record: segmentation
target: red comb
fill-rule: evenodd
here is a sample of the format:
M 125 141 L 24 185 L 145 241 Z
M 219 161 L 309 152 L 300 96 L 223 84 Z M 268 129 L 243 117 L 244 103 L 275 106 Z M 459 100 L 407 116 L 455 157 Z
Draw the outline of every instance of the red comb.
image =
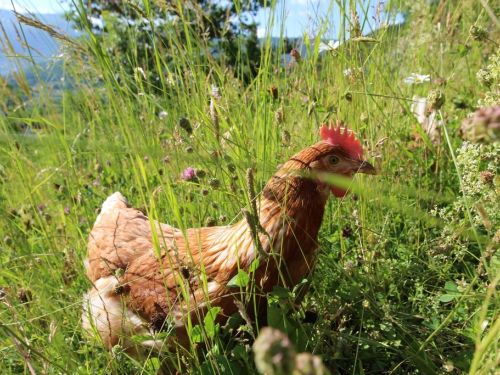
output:
M 337 128 L 334 127 L 333 121 L 330 121 L 330 127 L 323 123 L 320 130 L 320 134 L 323 139 L 327 142 L 333 145 L 337 145 L 342 147 L 351 157 L 355 158 L 359 158 L 363 156 L 363 150 L 362 146 L 357 138 L 355 137 L 354 132 L 346 127 L 345 128 L 341 128 L 341 124 L 340 121 L 337 121 Z M 344 129 L 343 133 L 342 129 Z

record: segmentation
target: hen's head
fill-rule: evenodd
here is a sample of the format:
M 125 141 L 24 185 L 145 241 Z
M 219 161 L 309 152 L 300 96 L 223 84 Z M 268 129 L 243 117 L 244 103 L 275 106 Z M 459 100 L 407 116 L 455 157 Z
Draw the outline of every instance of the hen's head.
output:
M 355 136 L 347 127 L 342 129 L 338 121 L 336 128 L 331 121 L 329 127 L 323 123 L 320 133 L 324 141 L 318 143 L 301 151 L 290 160 L 294 162 L 299 169 L 304 169 L 310 172 L 321 187 L 328 186 L 336 197 L 343 197 L 347 191 L 341 187 L 337 187 L 326 181 L 329 175 L 340 175 L 352 179 L 355 173 L 376 174 L 376 169 L 363 159 L 363 149 L 359 141 Z

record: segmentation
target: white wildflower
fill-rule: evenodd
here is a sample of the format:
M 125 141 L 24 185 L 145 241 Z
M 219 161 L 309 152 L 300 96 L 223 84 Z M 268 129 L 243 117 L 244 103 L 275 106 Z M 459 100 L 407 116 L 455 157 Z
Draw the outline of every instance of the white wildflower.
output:
M 430 81 L 430 75 L 421 75 L 416 73 L 412 73 L 411 76 L 404 80 L 405 83 L 414 84 L 421 84 L 421 83 Z
M 168 113 L 165 111 L 161 111 L 158 116 L 159 116 L 159 119 L 162 120 L 167 117 Z
M 327 51 L 333 51 L 337 49 L 341 46 L 343 42 L 341 41 L 335 41 L 331 40 L 326 44 L 320 41 L 319 50 L 320 52 Z

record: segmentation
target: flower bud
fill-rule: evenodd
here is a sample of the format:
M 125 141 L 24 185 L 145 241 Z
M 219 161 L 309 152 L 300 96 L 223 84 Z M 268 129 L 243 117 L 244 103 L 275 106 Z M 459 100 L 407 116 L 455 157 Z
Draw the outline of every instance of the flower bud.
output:
M 482 42 L 489 38 L 489 33 L 487 29 L 483 27 L 475 25 L 472 25 L 469 30 L 469 34 L 474 41 L 476 41 Z
M 428 101 L 430 108 L 428 109 L 437 111 L 438 110 L 442 107 L 445 102 L 445 96 L 443 92 L 438 89 L 434 89 L 429 92 L 429 93 L 427 97 L 427 103 Z

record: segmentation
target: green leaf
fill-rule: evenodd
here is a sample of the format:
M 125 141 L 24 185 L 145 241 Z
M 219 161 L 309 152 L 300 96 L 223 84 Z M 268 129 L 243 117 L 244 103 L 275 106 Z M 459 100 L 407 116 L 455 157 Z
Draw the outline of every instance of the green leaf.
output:
M 139 335 L 135 335 L 131 337 L 131 340 L 135 342 L 142 342 L 146 341 L 153 340 L 155 339 L 150 335 L 143 334 Z
M 287 289 L 280 286 L 275 286 L 274 285 L 273 290 L 270 294 L 274 297 L 280 299 L 287 299 L 292 296 L 291 292 Z
M 204 342 L 203 341 L 203 333 L 200 325 L 195 325 L 191 331 L 191 340 L 196 343 Z
M 205 327 L 205 331 L 207 335 L 209 338 L 213 338 L 218 330 L 219 326 L 219 324 L 215 324 L 215 322 L 217 315 L 221 310 L 221 307 L 214 307 L 208 311 L 204 319 Z
M 444 294 L 440 297 L 440 301 L 445 303 L 450 302 L 456 298 L 456 295 L 461 294 L 458 292 L 458 288 L 455 283 L 451 281 L 447 281 L 445 284 L 445 294 Z
M 249 273 L 255 272 L 259 265 L 259 258 L 256 258 L 251 264 L 249 268 Z
M 227 286 L 230 287 L 246 287 L 250 279 L 249 275 L 244 271 L 240 269 L 237 275 L 236 275 L 228 282 Z

